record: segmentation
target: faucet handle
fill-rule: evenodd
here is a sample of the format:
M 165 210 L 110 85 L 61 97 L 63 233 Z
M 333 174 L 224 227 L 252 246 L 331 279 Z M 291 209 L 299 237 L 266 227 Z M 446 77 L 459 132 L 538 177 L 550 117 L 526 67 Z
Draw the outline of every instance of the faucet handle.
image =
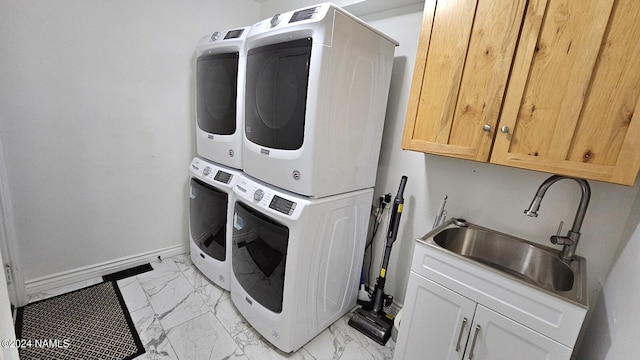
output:
M 558 228 L 556 235 L 551 236 L 550 240 L 552 244 L 561 245 L 571 245 L 575 243 L 573 239 L 569 236 L 564 236 L 560 235 L 564 223 L 565 222 L 561 221 Z
M 561 235 L 562 228 L 564 224 L 564 221 L 560 221 L 559 226 L 557 230 L 556 235 L 558 237 L 562 236 Z

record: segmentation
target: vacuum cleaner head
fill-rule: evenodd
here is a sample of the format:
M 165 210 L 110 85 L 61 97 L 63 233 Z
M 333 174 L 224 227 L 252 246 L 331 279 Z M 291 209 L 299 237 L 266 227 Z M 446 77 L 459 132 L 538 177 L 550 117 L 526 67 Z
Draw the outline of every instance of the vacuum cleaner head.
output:
M 379 315 L 373 311 L 368 311 L 362 308 L 359 308 L 351 314 L 351 316 L 348 325 L 356 329 L 381 345 L 385 345 L 391 335 L 393 326 L 393 319 L 383 312 Z

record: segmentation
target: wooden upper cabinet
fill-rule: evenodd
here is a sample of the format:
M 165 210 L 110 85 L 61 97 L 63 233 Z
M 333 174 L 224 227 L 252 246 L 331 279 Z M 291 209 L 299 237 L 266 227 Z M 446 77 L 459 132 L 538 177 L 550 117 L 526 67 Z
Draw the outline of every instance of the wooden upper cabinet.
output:
M 525 9 L 526 0 L 426 0 L 425 9 L 403 141 L 402 148 L 483 161 L 488 161 L 493 140 L 492 131 L 497 123 Z M 490 131 L 482 130 L 486 124 Z
M 640 0 L 426 0 L 424 16 L 402 144 L 406 149 L 616 183 L 633 185 L 640 168 Z

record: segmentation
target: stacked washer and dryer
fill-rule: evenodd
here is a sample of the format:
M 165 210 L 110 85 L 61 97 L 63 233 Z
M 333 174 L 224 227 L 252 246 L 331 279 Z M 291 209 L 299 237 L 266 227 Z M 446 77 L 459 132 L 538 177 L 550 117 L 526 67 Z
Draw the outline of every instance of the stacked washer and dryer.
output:
M 245 64 L 239 65 L 238 82 L 244 82 L 236 103 L 243 106 L 236 111 L 244 122 L 236 131 L 242 138 L 240 150 L 229 151 L 230 146 L 207 147 L 211 152 L 203 152 L 208 141 L 215 142 L 219 136 L 199 133 L 197 139 L 199 156 L 215 161 L 240 155 L 242 161 L 230 175 L 230 180 L 223 185 L 215 184 L 217 173 L 229 170 L 196 157 L 192 163 L 192 178 L 190 216 L 193 261 L 200 270 L 213 281 L 231 291 L 231 299 L 239 311 L 262 336 L 284 352 L 295 351 L 355 306 L 375 182 L 394 53 L 396 42 L 333 4 L 325 3 L 276 15 L 253 25 L 240 38 L 244 39 Z M 209 86 L 197 80 L 198 132 L 202 130 L 200 113 L 215 113 L 227 99 L 215 99 L 216 89 L 205 95 Z M 225 189 L 226 209 L 213 210 L 197 201 L 201 183 Z M 215 261 L 204 249 L 205 243 L 222 245 L 212 233 L 225 228 L 225 261 Z M 229 288 L 220 283 L 221 271 L 212 268 L 229 264 L 230 259 Z M 199 78 L 209 81 L 199 70 L 205 51 L 198 55 L 196 72 Z M 213 105 L 201 105 L 212 100 Z
M 249 26 L 225 31 L 217 31 L 202 38 L 196 47 L 196 140 L 198 157 L 192 160 L 190 168 L 190 197 L 189 206 L 190 252 L 192 260 L 201 272 L 223 289 L 230 290 L 231 270 L 231 256 L 232 222 L 235 200 L 233 189 L 242 172 L 242 143 L 244 99 L 244 81 L 246 60 L 245 41 Z

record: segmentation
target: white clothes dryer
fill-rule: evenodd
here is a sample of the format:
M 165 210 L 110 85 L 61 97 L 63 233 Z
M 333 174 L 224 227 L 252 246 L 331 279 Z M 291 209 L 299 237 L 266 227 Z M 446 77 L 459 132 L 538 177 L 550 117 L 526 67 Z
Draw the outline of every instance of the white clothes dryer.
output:
M 191 161 L 190 170 L 189 227 L 190 239 L 190 255 L 195 266 L 208 278 L 225 290 L 230 290 L 231 254 L 232 223 L 235 199 L 233 188 L 240 176 L 241 172 L 221 165 L 212 163 L 197 157 Z
M 196 134 L 197 152 L 199 156 L 223 165 L 242 170 L 242 144 L 244 101 L 244 87 L 246 56 L 245 41 L 249 27 L 244 27 L 221 32 L 217 31 L 202 38 L 196 48 Z
M 247 55 L 245 102 L 245 121 L 243 163 L 245 173 L 268 183 L 305 196 L 321 197 L 375 186 L 375 181 L 395 47 L 398 43 L 330 2 L 317 5 L 276 15 L 252 26 L 246 39 Z
M 353 308 L 356 304 L 359 279 L 373 191 L 368 189 L 317 199 L 308 198 L 275 188 L 243 174 L 234 189 L 237 201 L 235 207 L 232 248 L 232 271 L 231 298 L 236 307 L 249 323 L 267 340 L 284 352 L 295 351 Z

